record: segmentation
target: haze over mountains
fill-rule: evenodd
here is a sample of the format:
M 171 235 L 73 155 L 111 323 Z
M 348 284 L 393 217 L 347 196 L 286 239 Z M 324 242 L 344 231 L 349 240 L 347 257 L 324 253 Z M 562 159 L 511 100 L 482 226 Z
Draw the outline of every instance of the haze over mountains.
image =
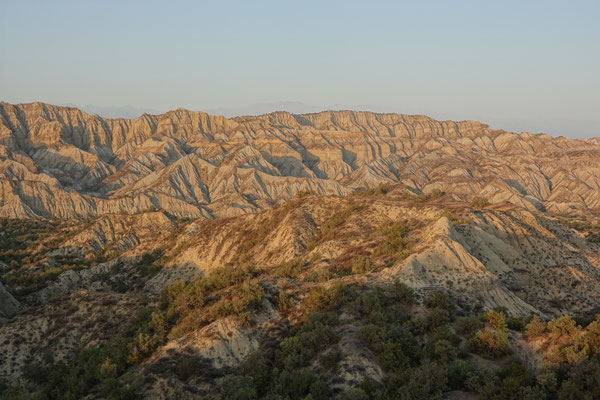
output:
M 399 107 L 381 106 L 369 104 L 343 104 L 323 105 L 319 106 L 298 101 L 278 101 L 274 102 L 255 103 L 247 105 L 200 108 L 204 112 L 215 115 L 222 115 L 229 118 L 244 116 L 255 116 L 280 111 L 286 111 L 294 114 L 315 113 L 327 110 L 345 110 L 366 111 L 378 113 L 397 113 L 400 108 L 406 114 L 424 114 L 439 120 L 458 120 L 455 114 L 447 113 L 440 113 L 439 110 L 416 108 L 408 106 Z M 589 138 L 597 135 L 600 130 L 600 124 L 594 121 L 586 120 L 543 117 L 524 116 L 514 117 L 489 116 L 476 114 L 469 118 L 484 122 L 495 128 L 519 132 L 526 131 L 534 133 L 549 133 L 554 136 L 564 136 L 568 138 Z M 160 114 L 164 112 L 153 108 L 134 107 L 130 105 L 120 106 L 106 106 L 88 105 L 78 106 L 70 103 L 63 106 L 79 108 L 89 114 L 97 114 L 105 118 L 136 118 L 145 113 L 150 114 Z

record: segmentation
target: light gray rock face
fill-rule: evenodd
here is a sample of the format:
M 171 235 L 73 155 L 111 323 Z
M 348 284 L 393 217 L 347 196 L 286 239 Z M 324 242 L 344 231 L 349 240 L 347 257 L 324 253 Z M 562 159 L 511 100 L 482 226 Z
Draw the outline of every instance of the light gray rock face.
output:
M 543 208 L 562 213 L 571 209 L 600 209 L 600 146 L 597 140 L 572 140 L 528 133 L 517 134 L 491 129 L 486 125 L 472 121 L 438 121 L 422 116 L 345 111 L 297 115 L 281 112 L 253 117 L 228 118 L 180 109 L 157 115 L 144 115 L 135 119 L 106 119 L 72 108 L 37 103 L 13 105 L 0 102 L 0 217 L 32 217 L 85 218 L 118 213 L 132 213 L 157 208 L 179 217 L 228 217 L 264 209 L 306 191 L 322 194 L 344 195 L 355 189 L 390 182 L 401 183 L 416 193 L 440 189 L 464 200 L 481 194 L 493 202 L 509 201 L 530 209 Z

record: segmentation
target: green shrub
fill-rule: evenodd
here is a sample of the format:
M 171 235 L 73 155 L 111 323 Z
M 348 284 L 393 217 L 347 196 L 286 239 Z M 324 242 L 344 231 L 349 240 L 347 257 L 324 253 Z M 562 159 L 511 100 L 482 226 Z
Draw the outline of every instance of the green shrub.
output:
M 489 205 L 489 201 L 485 198 L 481 197 L 477 197 L 473 199 L 471 203 L 471 207 L 475 208 L 479 208 L 479 209 L 487 207 Z
M 426 360 L 419 367 L 394 375 L 387 383 L 387 390 L 389 398 L 405 400 L 417 400 L 442 399 L 444 390 L 447 388 L 447 377 L 444 366 L 442 367 L 435 362 L 431 362 Z
M 329 398 L 329 389 L 325 382 L 316 375 L 314 371 L 307 367 L 296 370 L 292 370 L 286 369 L 281 372 L 278 377 L 274 389 L 275 392 L 284 398 L 295 399 L 303 399 L 310 395 L 309 399 L 315 399 L 324 400 Z
M 376 256 L 380 256 L 397 260 L 405 258 L 409 255 L 408 242 L 405 237 L 408 232 L 408 227 L 400 222 L 393 222 L 390 226 L 383 231 L 384 238 L 377 246 L 374 253 Z
M 445 325 L 450 322 L 450 314 L 447 309 L 439 308 L 430 309 L 425 318 L 427 329 L 432 332 L 434 329 Z
M 440 340 L 431 341 L 427 344 L 427 348 L 426 352 L 431 360 L 436 360 L 446 362 L 454 360 L 458 357 L 458 350 L 449 340 L 443 339 L 438 339 Z
M 289 311 L 294 305 L 294 300 L 288 295 L 286 293 L 283 289 L 281 289 L 276 300 L 276 305 L 279 312 L 284 313 Z
M 413 304 L 415 301 L 415 296 L 414 291 L 412 288 L 396 279 L 393 284 L 391 291 L 391 298 L 401 303 L 409 304 Z
M 241 284 L 250 279 L 258 277 L 263 272 L 251 265 L 238 266 L 238 267 L 231 264 L 225 266 L 214 270 L 209 275 L 207 281 L 207 286 L 214 290 L 222 289 L 234 285 Z
M 313 288 L 303 302 L 303 308 L 308 312 L 335 310 L 351 302 L 356 297 L 356 288 L 349 286 L 345 286 L 340 283 L 337 283 L 327 288 L 321 287 Z
M 447 295 L 439 291 L 435 291 L 428 294 L 423 301 L 423 305 L 424 305 L 428 308 L 436 308 L 448 310 L 450 312 L 454 311 L 454 306 L 451 302 Z
M 531 320 L 525 327 L 525 337 L 531 339 L 539 337 L 543 335 L 546 331 L 546 325 L 536 314 Z
M 337 316 L 331 312 L 324 314 L 313 314 L 294 336 L 285 339 L 281 342 L 276 356 L 277 364 L 286 369 L 295 369 L 304 366 L 317 355 L 320 350 L 322 350 L 339 339 L 332 328 L 333 325 L 337 324 Z
M 454 323 L 454 328 L 457 333 L 462 335 L 468 338 L 472 337 L 476 332 L 484 327 L 484 323 L 479 317 L 473 316 L 463 316 L 456 319 Z
M 508 329 L 515 331 L 523 332 L 525 328 L 525 321 L 523 317 L 519 316 L 516 317 L 510 316 L 507 321 L 507 325 Z
M 477 332 L 469 341 L 470 344 L 473 350 L 483 356 L 491 358 L 499 357 L 510 353 L 510 346 L 506 332 L 489 329 L 485 329 Z
M 250 311 L 258 311 L 262 306 L 262 302 L 264 295 L 264 289 L 258 284 L 254 282 L 246 282 L 230 291 L 227 296 L 223 296 L 216 302 L 210 305 L 205 308 L 205 319 L 207 323 L 217 319 L 232 315 L 240 315 L 245 312 Z
M 251 377 L 231 375 L 225 378 L 221 387 L 221 398 L 224 400 L 253 400 L 257 398 L 257 391 L 252 379 Z
M 300 275 L 302 268 L 304 264 L 300 258 L 296 258 L 291 260 L 283 262 L 274 272 L 274 276 L 279 277 L 283 277 L 296 278 Z
M 352 273 L 358 274 L 367 273 L 373 271 L 376 267 L 370 257 L 366 256 L 357 256 L 352 263 Z
M 337 368 L 338 364 L 341 359 L 341 353 L 337 350 L 333 350 L 328 352 L 319 358 L 319 363 L 323 369 L 329 372 L 335 372 Z
M 341 396 L 341 400 L 367 400 L 370 398 L 369 397 L 365 391 L 361 388 L 355 388 L 345 391 Z
M 491 310 L 484 314 L 484 318 L 489 325 L 491 329 L 506 332 L 508 331 L 506 319 L 506 316 L 504 312 L 499 312 Z
M 564 337 L 567 338 L 574 337 L 581 329 L 581 327 L 577 326 L 575 321 L 569 316 L 565 315 L 549 322 L 548 321 L 547 328 L 548 333 L 554 340 L 558 340 Z
M 446 369 L 448 380 L 449 389 L 456 390 L 470 391 L 474 388 L 470 387 L 470 381 L 478 379 L 478 371 L 473 365 L 462 359 L 456 359 L 446 364 Z
M 185 381 L 191 377 L 197 374 L 198 370 L 198 364 L 195 358 L 191 356 L 184 356 L 178 360 L 175 366 L 175 374 L 181 379 Z
M 377 358 L 381 367 L 386 371 L 396 371 L 404 369 L 409 366 L 409 358 L 404 354 L 402 345 L 398 343 L 389 342 L 383 344 L 380 352 L 378 353 Z

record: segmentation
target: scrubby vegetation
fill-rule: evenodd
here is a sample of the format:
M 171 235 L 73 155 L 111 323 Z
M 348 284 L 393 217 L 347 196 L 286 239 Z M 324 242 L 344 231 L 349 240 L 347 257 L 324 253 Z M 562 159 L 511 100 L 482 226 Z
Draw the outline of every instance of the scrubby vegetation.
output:
M 490 203 L 489 202 L 486 198 L 482 197 L 475 197 L 471 202 L 471 207 L 480 209 L 489 206 Z
M 364 208 L 358 203 L 353 203 L 342 211 L 334 214 L 327 220 L 307 242 L 307 250 L 311 250 L 321 243 L 325 242 L 332 239 L 336 230 L 346 223 L 351 216 L 360 212 Z
M 335 397 L 343 399 L 442 399 L 445 392 L 456 390 L 477 393 L 484 399 L 593 399 L 600 395 L 600 365 L 598 359 L 600 315 L 584 329 L 576 326 L 568 316 L 546 323 L 534 317 L 524 329 L 527 339 L 551 344 L 541 371 L 531 372 L 514 356 L 508 336 L 511 324 L 518 326 L 518 318 L 509 317 L 503 309 L 490 310 L 481 316 L 458 316 L 452 303 L 442 292 L 433 292 L 424 299 L 426 314 L 419 314 L 412 289 L 396 281 L 392 288 L 364 290 L 358 287 L 337 285 L 312 290 L 302 305 L 308 316 L 305 322 L 295 327 L 274 351 L 252 355 L 238 371 L 223 382 L 221 394 L 223 399 L 285 398 L 292 399 L 325 399 Z M 385 374 L 381 382 L 367 379 L 354 388 L 342 393 L 334 384 L 340 364 L 345 358 L 338 331 L 349 324 L 358 327 L 359 338 L 373 353 Z M 472 359 L 472 352 L 489 358 L 498 367 L 490 369 Z M 572 346 L 580 346 L 579 357 L 574 359 Z M 350 320 L 341 321 L 340 314 Z M 560 350 L 550 350 L 556 345 Z
M 300 200 L 295 199 L 278 208 L 274 218 L 258 228 L 242 232 L 242 236 L 253 236 L 253 242 L 244 246 L 235 262 L 189 281 L 175 281 L 165 287 L 155 308 L 140 310 L 133 324 L 107 343 L 81 350 L 71 363 L 65 364 L 48 358 L 43 365 L 31 365 L 25 374 L 28 382 L 21 387 L 0 382 L 0 398 L 82 398 L 86 396 L 121 399 L 141 397 L 142 379 L 134 367 L 148 359 L 167 340 L 178 339 L 221 318 L 233 318 L 246 327 L 261 319 L 252 317 L 264 309 L 278 311 L 282 329 L 236 370 L 223 369 L 216 372 L 210 383 L 224 399 L 442 399 L 449 390 L 474 393 L 483 399 L 553 399 L 598 398 L 600 392 L 600 316 L 575 320 L 567 316 L 546 322 L 537 317 L 512 316 L 504 309 L 493 309 L 481 314 L 464 315 L 445 291 L 422 289 L 417 293 L 397 280 L 388 287 L 369 287 L 369 277 L 353 276 L 377 271 L 407 257 L 420 236 L 411 234 L 419 225 L 412 219 L 397 219 L 369 229 L 365 246 L 352 246 L 333 263 L 326 246 L 308 252 L 330 240 L 335 240 L 359 224 L 346 224 L 361 212 L 364 203 L 373 199 L 356 199 L 345 208 L 331 214 L 308 241 L 307 249 L 295 258 L 259 269 L 250 264 L 251 254 Z M 167 366 L 166 374 L 187 384 L 200 376 L 198 359 L 186 353 Z M 161 252 L 142 256 L 134 269 L 141 278 L 151 276 L 160 269 Z M 524 365 L 517 345 L 528 346 L 543 358 L 538 371 Z M 377 373 L 367 373 L 347 360 L 357 354 L 376 364 Z M 76 257 L 58 257 L 53 258 L 57 266 L 79 265 Z M 458 226 L 471 222 L 456 212 L 447 212 L 451 222 Z M 426 196 L 406 197 L 405 201 L 420 202 L 443 196 L 440 191 Z M 124 282 L 111 286 L 116 292 L 136 287 Z M 367 196 L 387 195 L 389 188 L 381 187 Z M 362 382 L 350 382 L 345 379 L 352 374 L 365 377 Z M 334 263 L 344 257 L 339 269 L 321 266 Z M 54 277 L 64 269 L 42 271 Z M 473 202 L 472 207 L 486 207 L 488 202 Z M 23 258 L 19 268 L 33 261 Z M 15 287 L 16 283 L 6 277 L 6 282 Z
M 482 315 L 461 315 L 450 298 L 442 291 L 430 291 L 419 301 L 413 289 L 396 280 L 390 287 L 376 288 L 338 283 L 313 287 L 300 302 L 282 288 L 269 295 L 278 311 L 285 315 L 294 310 L 305 316 L 300 323 L 293 324 L 275 346 L 269 346 L 250 356 L 238 370 L 227 372 L 217 385 L 223 399 L 387 399 L 443 399 L 445 393 L 454 390 L 476 393 L 483 399 L 593 399 L 600 395 L 600 314 L 583 327 L 567 316 L 546 322 L 536 317 L 527 320 L 511 316 L 503 309 L 489 310 Z M 80 398 L 90 395 L 113 399 L 135 399 L 141 396 L 142 378 L 130 368 L 145 360 L 169 338 L 176 338 L 224 316 L 235 316 L 245 323 L 249 323 L 251 314 L 260 311 L 267 292 L 260 279 L 268 279 L 265 272 L 250 266 L 236 268 L 230 264 L 204 277 L 187 282 L 177 281 L 166 287 L 156 309 L 140 309 L 134 322 L 117 337 L 106 344 L 83 349 L 70 364 L 56 363 L 49 357 L 45 365 L 29 366 L 26 375 L 29 382 L 25 387 L 0 385 L 1 398 L 33 398 L 62 399 Z M 383 372 L 381 379 L 366 376 L 364 381 L 344 392 L 340 379 L 350 366 L 344 361 L 358 349 L 350 347 L 341 340 L 352 331 L 371 358 Z M 514 340 L 524 340 L 545 357 L 538 371 L 528 370 L 514 351 Z M 186 382 L 199 374 L 197 362 L 192 356 L 184 356 L 171 366 L 173 375 Z
M 398 194 L 399 190 L 397 188 L 399 186 L 388 183 L 381 183 L 376 186 L 367 190 L 358 190 L 352 193 L 353 195 L 366 197 L 369 196 L 386 196 L 393 198 L 393 200 L 416 203 L 423 203 L 437 199 L 443 196 L 445 193 L 438 189 L 434 189 L 428 193 L 417 194 L 409 192 Z M 396 190 L 393 196 L 388 196 L 395 188 Z
M 235 268 L 232 264 L 215 270 L 207 277 L 199 277 L 188 283 L 177 281 L 167 286 L 163 292 L 161 300 L 161 307 L 174 325 L 169 335 L 171 338 L 181 336 L 219 318 L 232 315 L 237 317 L 244 321 L 249 321 L 250 313 L 260 309 L 265 292 L 256 279 L 261 272 L 252 266 Z
M 53 257 L 52 267 L 41 262 L 47 258 L 49 251 L 55 248 L 57 244 L 67 239 L 72 234 L 69 228 L 61 228 L 57 221 L 37 220 L 0 219 L 0 261 L 8 266 L 0 269 L 2 283 L 17 296 L 26 294 L 39 289 L 48 281 L 55 279 L 63 270 L 83 268 L 87 266 L 87 261 L 73 255 L 66 255 Z
M 64 250 L 56 251 L 70 239 L 79 233 L 89 228 L 93 223 L 92 221 L 81 224 L 69 224 L 53 220 L 26 220 L 0 219 L 0 261 L 5 265 L 0 265 L 0 279 L 10 292 L 18 298 L 25 296 L 43 288 L 65 271 L 85 269 L 93 265 L 113 259 L 119 256 L 119 252 L 100 250 L 94 254 L 84 254 L 77 251 Z M 152 254 L 143 256 L 143 261 L 139 264 L 142 275 L 147 276 L 156 271 L 156 257 Z M 151 255 L 151 262 L 146 258 Z
M 377 256 L 382 257 L 390 261 L 396 261 L 405 258 L 410 254 L 408 242 L 406 238 L 409 229 L 407 225 L 399 222 L 393 222 L 391 225 L 383 230 L 383 240 L 378 245 L 374 253 Z
M 142 361 L 166 340 L 166 325 L 163 315 L 146 308 L 138 310 L 133 322 L 128 325 L 125 330 L 108 343 L 98 346 L 88 347 L 80 351 L 72 362 L 68 364 L 53 361 L 52 354 L 48 354 L 43 365 L 30 365 L 26 368 L 25 376 L 29 382 L 29 385 L 5 387 L 3 392 L 0 388 L 0 397 L 4 399 L 80 399 L 91 393 L 106 399 L 134 399 L 143 398 L 140 389 L 143 383 L 143 377 L 129 370 L 130 367 Z
M 385 196 L 394 189 L 394 185 L 389 183 L 385 184 L 381 183 L 373 188 L 365 190 L 358 190 L 351 193 L 356 196 Z
M 438 189 L 433 189 L 430 193 L 416 194 L 408 193 L 404 193 L 396 198 L 401 201 L 405 201 L 417 203 L 421 203 L 437 199 L 443 196 L 445 192 L 443 192 Z
M 585 215 L 581 214 L 558 214 L 557 219 L 560 223 L 576 230 L 580 232 L 584 232 L 586 234 L 588 241 L 597 243 L 600 242 L 600 226 L 598 218 L 589 218 Z

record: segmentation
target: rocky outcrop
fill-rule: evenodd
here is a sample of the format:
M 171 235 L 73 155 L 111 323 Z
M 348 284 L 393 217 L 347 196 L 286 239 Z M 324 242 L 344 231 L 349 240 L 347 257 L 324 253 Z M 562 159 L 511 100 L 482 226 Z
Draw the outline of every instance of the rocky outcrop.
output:
M 439 121 L 423 116 L 344 111 L 297 115 L 281 112 L 254 117 L 227 118 L 181 109 L 158 115 L 144 115 L 135 119 L 106 119 L 72 108 L 37 103 L 13 105 L 0 102 L 0 216 L 20 218 L 50 217 L 83 219 L 122 212 L 132 214 L 151 209 L 161 209 L 174 216 L 208 218 L 233 216 L 258 211 L 306 191 L 321 194 L 345 195 L 355 189 L 374 186 L 379 183 L 398 182 L 417 194 L 440 188 L 464 200 L 480 195 L 494 202 L 508 201 L 532 209 L 547 209 L 557 211 L 600 209 L 600 168 L 597 163 L 600 147 L 596 140 L 572 140 L 545 135 L 519 134 L 490 129 L 487 125 L 472 121 Z

